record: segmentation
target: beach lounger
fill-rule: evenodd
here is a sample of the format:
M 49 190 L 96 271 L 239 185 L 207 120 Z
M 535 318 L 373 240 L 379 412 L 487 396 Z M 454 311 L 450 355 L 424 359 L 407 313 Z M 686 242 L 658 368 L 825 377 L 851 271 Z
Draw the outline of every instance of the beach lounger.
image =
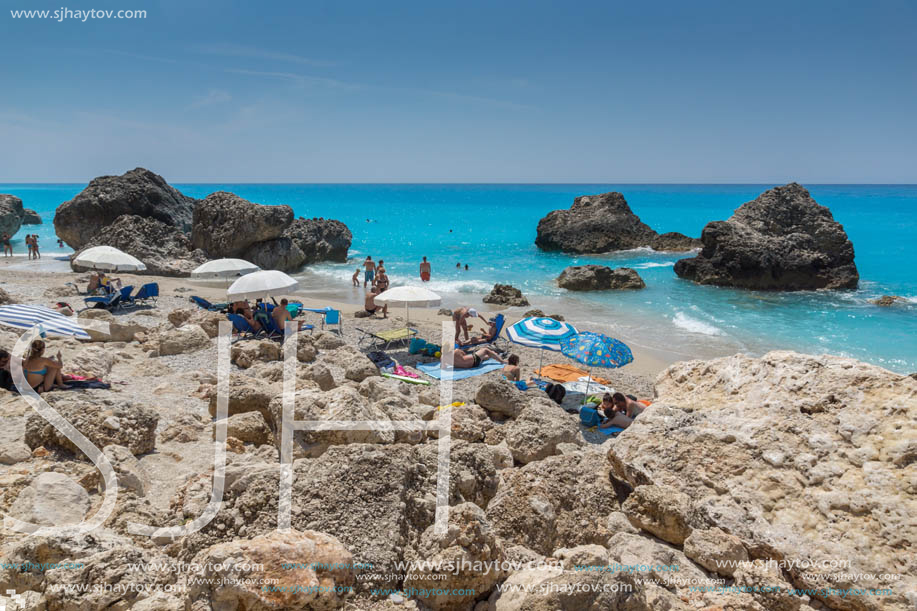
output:
M 495 316 L 496 328 L 496 333 L 492 340 L 475 344 L 468 344 L 464 345 L 456 344 L 455 347 L 463 350 L 477 348 L 481 346 L 492 345 L 503 339 L 501 336 L 502 331 L 506 321 L 505 317 L 502 313 Z
M 213 304 L 205 299 L 197 296 L 191 296 L 189 299 L 196 304 L 199 308 L 217 312 L 225 312 L 228 308 L 230 304 L 226 303 Z M 157 292 L 158 294 L 158 287 Z
M 151 301 L 155 302 L 159 294 L 159 287 L 157 283 L 149 283 L 142 285 L 135 295 L 131 296 L 126 304 L 127 305 L 133 306 L 140 305 L 149 305 L 150 300 Z M 121 301 L 124 301 L 123 296 Z
M 86 309 L 93 308 L 103 308 L 110 311 L 115 309 L 118 305 L 121 299 L 121 291 L 115 291 L 106 295 L 84 298 L 84 302 Z
M 452 369 L 452 380 L 458 380 L 472 377 L 501 369 L 504 365 L 497 361 L 489 358 L 476 368 L 458 368 Z M 441 368 L 441 363 L 439 360 L 429 363 L 416 364 L 415 368 L 427 375 L 435 379 L 442 379 L 443 375 L 443 371 Z
M 239 335 L 238 339 L 258 338 L 262 333 L 254 329 L 244 317 L 238 314 L 226 314 L 233 326 L 233 333 Z
M 367 340 L 372 341 L 375 345 L 380 346 L 382 350 L 387 350 L 392 344 L 396 344 L 400 342 L 409 342 L 417 333 L 416 329 L 407 328 L 395 329 L 374 333 L 357 328 L 356 330 L 363 334 L 359 340 L 358 345 Z

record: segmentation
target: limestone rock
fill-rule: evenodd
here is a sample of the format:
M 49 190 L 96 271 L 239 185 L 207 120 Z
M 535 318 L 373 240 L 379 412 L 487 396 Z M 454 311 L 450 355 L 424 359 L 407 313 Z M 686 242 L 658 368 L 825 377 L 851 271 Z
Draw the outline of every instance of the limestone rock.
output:
M 199 326 L 204 330 L 208 337 L 213 338 L 219 334 L 219 324 L 227 320 L 225 315 L 201 309 L 179 308 L 168 313 L 167 317 L 170 322 L 176 328 L 184 326 L 186 324 L 195 324 Z
M 884 295 L 871 301 L 873 304 L 885 307 L 892 306 L 898 304 L 908 303 L 906 299 L 902 297 L 893 295 Z
M 483 303 L 508 306 L 528 306 L 529 303 L 520 290 L 510 285 L 499 284 L 495 284 L 490 294 L 486 295 L 483 299 Z
M 227 425 L 228 436 L 236 438 L 243 442 L 252 443 L 256 445 L 260 445 L 273 442 L 273 435 L 262 414 L 258 411 L 251 411 L 245 413 L 237 414 L 229 417 Z
M 106 378 L 110 373 L 114 363 L 114 356 L 111 350 L 98 346 L 91 345 L 79 350 L 74 356 L 67 360 L 66 365 L 66 369 L 68 373 L 90 377 Z
M 599 253 L 659 245 L 664 250 L 688 250 L 698 247 L 697 241 L 680 234 L 665 234 L 661 236 L 642 222 L 631 210 L 621 193 L 611 192 L 602 194 L 576 197 L 570 210 L 554 210 L 539 221 L 535 243 L 541 250 L 577 253 Z
M 511 383 L 505 380 L 485 381 L 478 389 L 475 396 L 475 402 L 489 412 L 509 417 L 516 417 L 522 412 L 527 403 L 526 396 Z
M 322 391 L 326 391 L 336 387 L 336 383 L 333 376 L 328 368 L 322 362 L 314 363 L 305 370 L 302 375 L 305 379 L 314 381 Z
M 505 469 L 500 472 L 504 482 L 486 508 L 487 516 L 496 532 L 506 544 L 518 544 L 545 555 L 550 555 L 556 548 L 590 544 L 604 544 L 612 533 L 608 532 L 605 517 L 619 507 L 616 494 L 607 475 L 607 468 L 600 454 L 595 452 L 549 457 L 543 460 L 530 463 L 520 468 Z
M 636 488 L 623 504 L 622 510 L 634 526 L 648 532 L 665 541 L 681 546 L 691 533 L 686 514 L 690 509 L 691 504 L 688 496 L 669 486 L 645 485 Z
M 257 265 L 262 269 L 270 269 L 284 271 L 295 271 L 301 268 L 306 262 L 306 255 L 295 241 L 288 237 L 280 237 L 273 239 L 260 241 L 250 245 L 243 252 L 240 257 Z
M 38 225 L 43 224 L 41 217 L 35 210 L 29 209 L 23 209 L 22 225 Z
M 38 475 L 29 486 L 23 489 L 10 508 L 11 515 L 24 521 L 45 526 L 63 526 L 80 523 L 90 508 L 89 496 L 85 489 L 68 476 L 58 472 L 48 471 Z
M 121 322 L 109 311 L 102 309 L 90 309 L 79 313 L 77 317 L 87 319 L 100 320 L 108 324 L 108 333 L 92 329 L 87 329 L 87 332 L 93 342 L 129 342 L 134 340 L 138 334 L 145 334 L 149 332 L 149 328 L 134 322 Z
M 292 240 L 295 246 L 299 248 L 305 257 L 304 263 L 309 264 L 325 261 L 346 262 L 348 253 L 352 240 L 352 234 L 345 224 L 336 220 L 320 218 L 297 218 L 284 232 L 283 236 Z
M 229 192 L 221 191 L 210 194 L 195 206 L 193 216 L 192 241 L 194 247 L 204 250 L 211 258 L 232 257 L 241 257 L 250 247 L 256 243 L 279 238 L 293 221 L 293 210 L 288 206 L 266 206 L 253 203 Z
M 593 265 L 584 265 L 582 266 L 570 266 L 564 269 L 557 280 L 559 286 L 568 290 L 579 291 L 619 289 L 640 289 L 645 288 L 645 284 L 636 271 L 629 268 L 617 268 L 613 270 L 607 266 Z
M 203 602 L 209 609 L 244 609 L 248 611 L 273 611 L 277 609 L 303 609 L 328 610 L 341 608 L 352 593 L 355 582 L 354 560 L 352 555 L 337 538 L 320 532 L 292 530 L 288 532 L 276 531 L 246 539 L 217 544 L 201 552 L 193 562 L 201 569 L 193 575 L 194 583 L 190 588 L 189 599 Z M 267 578 L 278 580 L 268 589 L 259 584 Z
M 200 325 L 188 324 L 176 329 L 169 330 L 160 334 L 159 339 L 159 355 L 163 356 L 179 354 L 198 351 L 211 346 L 210 338 Z
M 515 461 L 521 464 L 525 464 L 540 460 L 557 453 L 557 446 L 563 443 L 572 442 L 580 438 L 578 418 L 568 414 L 547 398 L 539 398 L 531 402 L 514 421 L 505 425 L 507 429 L 505 439 Z
M 741 541 L 738 537 L 726 533 L 717 527 L 711 529 L 695 530 L 684 540 L 684 551 L 686 556 L 710 571 L 729 577 L 733 576 L 740 563 L 748 561 L 749 557 Z
M 675 364 L 657 377 L 655 402 L 613 444 L 607 454 L 614 477 L 636 488 L 635 494 L 650 485 L 670 486 L 688 498 L 677 503 L 689 513 L 682 518 L 693 530 L 717 528 L 740 539 L 750 557 L 801 563 L 807 568 L 790 568 L 783 573 L 798 588 L 820 588 L 829 579 L 833 588 L 890 588 L 895 594 L 870 602 L 860 597 L 861 608 L 906 609 L 911 605 L 903 593 L 917 591 L 914 560 L 905 551 L 917 537 L 917 493 L 909 482 L 908 467 L 917 460 L 914 423 L 917 418 L 917 380 L 847 358 L 776 351 L 757 358 L 740 355 L 707 361 L 692 361 Z M 841 573 L 901 574 L 902 580 L 834 580 L 827 576 L 837 572 L 818 563 L 842 560 L 851 562 Z M 833 593 L 820 598 L 831 607 L 846 608 L 852 600 Z
M 273 386 L 253 377 L 236 375 L 230 377 L 228 404 L 228 416 L 232 416 L 256 411 L 261 413 L 269 423 L 273 423 L 268 407 L 271 401 L 278 392 Z M 217 417 L 217 395 L 215 391 L 209 397 L 208 411 L 211 417 Z
M 234 344 L 231 349 L 231 362 L 244 369 L 251 367 L 256 361 L 267 362 L 272 362 L 282 360 L 282 354 L 281 347 L 277 342 L 270 340 L 252 340 L 250 341 L 245 341 Z
M 703 249 L 696 257 L 677 261 L 673 270 L 678 276 L 698 283 L 752 289 L 780 290 L 843 289 L 857 287 L 859 278 L 854 259 L 854 249 L 841 224 L 835 221 L 829 209 L 816 203 L 807 190 L 795 182 L 766 191 L 756 199 L 742 205 L 729 220 L 708 223 L 702 234 Z
M 21 199 L 15 196 L 7 194 L 0 194 L 0 237 L 3 234 L 15 235 L 18 231 L 23 223 L 24 212 Z
M 53 408 L 99 448 L 114 444 L 127 447 L 134 455 L 144 454 L 153 450 L 155 446 L 155 432 L 159 417 L 154 411 L 147 407 L 86 394 L 77 396 L 72 393 L 47 393 L 46 399 Z M 81 456 L 82 452 L 70 440 L 36 412 L 30 412 L 26 418 L 25 441 L 30 448 L 57 446 Z
M 173 277 L 189 277 L 191 271 L 207 260 L 203 251 L 194 249 L 188 236 L 178 227 L 160 221 L 154 218 L 140 216 L 135 214 L 126 214 L 116 218 L 109 224 L 99 228 L 97 232 L 84 241 L 80 250 L 101 245 L 112 246 L 137 258 L 145 264 L 146 270 L 134 273 L 140 275 L 151 275 Z M 74 271 L 81 272 L 88 270 L 74 263 L 77 252 L 71 260 L 71 267 Z
M 450 508 L 447 531 L 441 535 L 436 534 L 434 526 L 430 526 L 422 535 L 418 551 L 408 556 L 406 560 L 416 562 L 418 567 L 404 580 L 404 587 L 428 590 L 433 595 L 420 599 L 425 604 L 436 609 L 465 609 L 478 598 L 487 593 L 502 579 L 504 573 L 502 566 L 505 556 L 502 543 L 493 531 L 482 509 L 473 503 L 464 503 Z
M 86 188 L 75 197 L 57 208 L 54 219 L 55 230 L 58 236 L 74 249 L 80 249 L 103 228 L 113 223 L 121 215 L 134 215 L 153 219 L 187 233 L 191 228 L 192 212 L 197 200 L 185 196 L 167 184 L 163 178 L 143 168 L 137 168 L 119 176 L 104 176 L 93 179 Z
M 129 449 L 118 445 L 110 445 L 103 448 L 103 452 L 110 462 L 117 476 L 119 486 L 132 491 L 139 496 L 145 496 L 152 484 L 150 479 L 145 470 Z

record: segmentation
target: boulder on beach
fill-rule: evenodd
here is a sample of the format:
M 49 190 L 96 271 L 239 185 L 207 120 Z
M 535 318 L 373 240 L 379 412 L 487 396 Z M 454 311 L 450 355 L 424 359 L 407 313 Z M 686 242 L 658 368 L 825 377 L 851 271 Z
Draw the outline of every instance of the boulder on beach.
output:
M 894 295 L 884 295 L 880 297 L 869 301 L 876 305 L 886 307 L 892 306 L 898 304 L 907 303 L 906 299 L 902 297 Z
M 147 266 L 145 271 L 135 273 L 174 277 L 188 277 L 191 271 L 206 261 L 207 257 L 203 251 L 193 249 L 190 238 L 175 226 L 166 224 L 153 218 L 134 215 L 122 215 L 111 224 L 101 228 L 98 233 L 85 243 L 83 249 L 95 246 L 105 245 L 115 247 L 141 260 Z M 87 271 L 75 265 L 71 259 L 71 268 L 75 271 Z
M 483 303 L 508 306 L 528 306 L 529 303 L 520 290 L 510 285 L 499 284 L 495 284 L 490 294 L 486 295 L 483 299 Z
M 291 239 L 296 246 L 303 252 L 305 258 L 304 263 L 308 264 L 325 261 L 346 262 L 348 253 L 352 240 L 352 234 L 345 224 L 337 220 L 320 218 L 297 218 L 284 232 L 283 237 Z
M 685 251 L 700 247 L 700 241 L 677 233 L 669 233 L 661 235 L 644 223 L 633 213 L 622 194 L 617 191 L 602 194 L 576 197 L 570 210 L 554 210 L 539 221 L 535 243 L 542 250 L 575 253 L 599 253 L 645 247 L 650 247 L 660 250 Z
M 614 289 L 640 289 L 645 288 L 645 284 L 636 271 L 630 268 L 618 268 L 612 269 L 606 266 L 596 265 L 585 265 L 581 266 L 570 266 L 564 269 L 557 279 L 558 285 L 562 288 L 573 291 L 609 290 Z
M 35 210 L 29 209 L 24 209 L 23 212 L 22 225 L 36 225 L 43 224 L 41 217 Z
M 909 609 L 907 594 L 917 588 L 912 546 L 917 534 L 917 492 L 912 484 L 917 448 L 913 424 L 917 414 L 917 380 L 848 358 L 776 351 L 759 358 L 738 355 L 707 361 L 684 361 L 672 366 L 657 377 L 655 402 L 608 449 L 612 481 L 626 498 L 621 508 L 635 527 L 677 546 L 703 566 L 713 566 L 716 558 L 782 560 L 789 567 L 780 575 L 761 575 L 755 566 L 728 567 L 740 585 L 773 580 L 780 584 L 787 580 L 796 588 L 822 588 L 826 582 L 839 594 L 846 588 L 887 588 L 890 594 L 873 605 L 849 606 L 850 599 L 827 591 L 814 596 L 831 609 Z M 758 599 L 763 608 L 781 608 L 776 601 Z M 841 559 L 849 563 L 840 571 L 830 563 Z
M 678 276 L 702 284 L 764 290 L 848 289 L 857 287 L 859 276 L 854 260 L 854 249 L 842 225 L 835 221 L 829 209 L 818 204 L 804 187 L 795 182 L 766 191 L 738 208 L 730 219 L 708 223 L 702 233 L 703 248 L 697 256 L 677 261 L 673 269 Z
M 0 194 L 0 235 L 4 234 L 15 235 L 23 223 L 24 212 L 21 199 L 15 196 L 7 194 Z
M 293 221 L 293 210 L 288 206 L 266 206 L 253 203 L 229 192 L 219 191 L 209 195 L 198 203 L 193 212 L 192 239 L 193 247 L 203 249 L 211 258 L 238 257 L 244 254 L 248 248 L 257 243 L 279 238 Z
M 62 204 L 57 208 L 54 218 L 54 226 L 57 235 L 72 248 L 80 249 L 103 228 L 113 223 L 123 214 L 151 218 L 184 232 L 191 231 L 192 212 L 197 200 L 184 195 L 170 185 L 160 176 L 143 168 L 137 168 L 119 176 L 103 176 L 93 179 L 86 188 L 71 200 Z

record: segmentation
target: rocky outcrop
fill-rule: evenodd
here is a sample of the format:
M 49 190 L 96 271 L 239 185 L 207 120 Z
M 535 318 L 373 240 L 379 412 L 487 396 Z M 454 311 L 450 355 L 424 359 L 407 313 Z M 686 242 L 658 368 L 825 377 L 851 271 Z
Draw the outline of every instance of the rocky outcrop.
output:
M 55 230 L 58 236 L 74 249 L 80 249 L 103 228 L 113 223 L 121 215 L 133 215 L 153 219 L 187 233 L 191 228 L 192 212 L 197 200 L 184 195 L 169 185 L 161 176 L 142 168 L 137 168 L 119 176 L 104 176 L 93 179 L 86 188 L 71 200 L 62 204 L 57 208 L 54 219 Z
M 539 221 L 535 243 L 542 250 L 575 253 L 599 253 L 643 247 L 651 247 L 660 250 L 684 251 L 699 247 L 699 241 L 677 233 L 669 233 L 661 235 L 640 220 L 631 210 L 622 194 L 617 192 L 609 192 L 603 194 L 577 197 L 569 210 L 554 210 Z
M 15 196 L 7 194 L 0 194 L 0 237 L 4 234 L 15 235 L 23 223 L 24 212 L 21 199 Z
M 23 212 L 22 225 L 36 225 L 43 224 L 41 217 L 35 210 L 29 209 L 24 209 Z
M 147 266 L 145 271 L 135 273 L 174 277 L 188 277 L 191 271 L 206 261 L 207 257 L 203 251 L 194 249 L 188 236 L 176 227 L 152 218 L 135 215 L 122 215 L 109 224 L 103 227 L 92 237 L 85 242 L 83 248 L 104 245 L 115 247 L 141 260 Z M 71 259 L 71 268 L 75 271 L 86 271 L 75 265 Z
M 676 363 L 657 378 L 657 400 L 616 440 L 608 453 L 614 483 L 628 496 L 622 507 L 632 524 L 675 545 L 684 545 L 685 553 L 704 566 L 711 566 L 712 556 L 780 562 L 782 571 L 772 575 L 756 565 L 733 567 L 738 585 L 789 584 L 798 588 L 824 588 L 827 582 L 838 593 L 847 588 L 887 588 L 894 593 L 881 599 L 871 596 L 845 597 L 825 591 L 815 596 L 834 609 L 908 609 L 907 593 L 917 590 L 914 555 L 908 553 L 917 535 L 917 493 L 911 483 L 917 452 L 913 423 L 917 417 L 917 380 L 850 359 L 772 351 L 760 359 L 741 355 L 705 361 Z M 788 600 L 764 599 L 754 595 L 763 608 L 787 608 Z M 830 564 L 842 559 L 850 564 L 839 570 Z M 849 575 L 873 573 L 874 578 L 852 579 Z M 881 578 L 882 573 L 902 575 L 901 580 Z
M 279 238 L 293 221 L 293 210 L 288 206 L 266 206 L 253 203 L 229 192 L 220 191 L 210 194 L 194 208 L 192 232 L 193 247 L 203 249 L 211 258 L 232 257 L 240 257 L 254 244 Z
M 907 303 L 906 299 L 902 297 L 893 295 L 885 295 L 878 298 L 869 301 L 872 303 L 879 306 L 887 307 L 899 304 Z
M 348 253 L 352 240 L 352 234 L 345 224 L 336 220 L 320 218 L 307 219 L 299 218 L 294 220 L 290 227 L 285 231 L 283 237 L 291 239 L 296 246 L 304 253 L 305 258 L 304 263 L 308 264 L 325 261 L 346 262 Z
M 857 287 L 859 275 L 854 260 L 854 248 L 841 224 L 835 221 L 829 209 L 816 203 L 805 188 L 795 182 L 766 191 L 754 200 L 740 206 L 729 220 L 708 223 L 702 233 L 703 247 L 697 257 L 677 261 L 673 269 L 678 276 L 702 284 L 764 290 L 848 289 Z
M 563 288 L 574 291 L 606 290 L 617 289 L 640 289 L 645 288 L 645 284 L 636 271 L 630 268 L 618 268 L 612 269 L 606 266 L 594 265 L 585 265 L 581 266 L 570 266 L 564 269 L 557 279 L 558 285 Z
M 483 299 L 483 303 L 508 306 L 528 306 L 529 303 L 520 290 L 510 285 L 499 284 L 495 284 L 490 294 L 486 295 Z
M 80 522 L 88 511 L 90 506 L 90 500 L 87 491 L 71 478 L 61 473 L 53 472 L 45 472 L 38 475 L 20 494 L 9 510 L 12 515 L 24 521 L 45 526 L 64 526 Z
M 135 455 L 151 452 L 155 446 L 155 432 L 159 417 L 154 411 L 145 406 L 99 398 L 98 396 L 75 397 L 57 394 L 52 398 L 45 397 L 53 407 L 80 432 L 99 448 L 109 445 L 118 445 L 126 447 Z M 25 443 L 33 449 L 43 446 L 47 448 L 59 447 L 83 457 L 81 452 L 69 438 L 54 427 L 36 412 L 30 412 L 25 421 Z

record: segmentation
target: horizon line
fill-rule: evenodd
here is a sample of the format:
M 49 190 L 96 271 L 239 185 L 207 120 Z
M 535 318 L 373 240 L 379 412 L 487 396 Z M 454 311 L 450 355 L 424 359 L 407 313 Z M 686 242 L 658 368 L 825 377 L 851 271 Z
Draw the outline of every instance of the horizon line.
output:
M 472 181 L 468 182 L 446 181 L 394 181 L 388 182 L 366 181 L 244 181 L 222 181 L 218 180 L 196 181 L 178 180 L 166 182 L 171 185 L 177 184 L 188 185 L 445 185 L 544 186 L 567 185 L 630 185 L 635 186 L 652 185 L 683 186 L 733 185 L 737 186 L 746 185 L 757 186 L 775 184 L 788 184 L 794 182 L 804 185 L 835 186 L 917 186 L 917 182 L 813 182 L 798 179 L 785 182 L 753 180 L 747 181 L 701 182 L 667 181 L 565 181 L 531 182 L 509 181 L 504 182 L 492 181 Z M 0 181 L 1 185 L 71 185 L 88 184 L 88 181 L 77 180 L 73 181 L 60 180 L 50 181 Z M 117 175 L 101 175 L 93 178 L 104 176 L 119 176 Z

